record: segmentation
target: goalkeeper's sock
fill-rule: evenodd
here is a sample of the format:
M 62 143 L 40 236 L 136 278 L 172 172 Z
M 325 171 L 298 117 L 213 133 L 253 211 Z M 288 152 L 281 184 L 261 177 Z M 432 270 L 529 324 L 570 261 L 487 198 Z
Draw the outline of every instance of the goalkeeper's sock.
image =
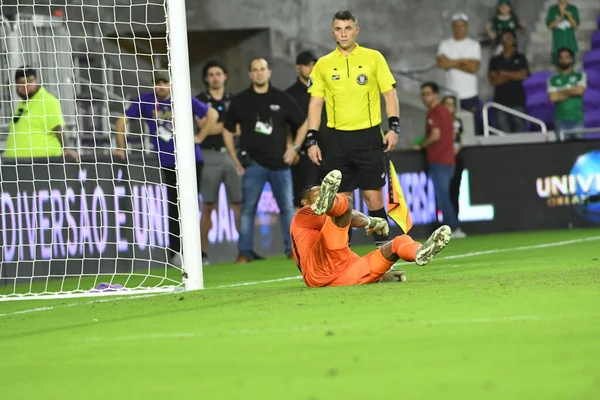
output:
M 344 195 L 337 193 L 333 205 L 326 213 L 329 217 L 339 217 L 343 215 L 348 209 L 348 198 Z
M 392 242 L 392 251 L 400 257 L 403 261 L 410 262 L 414 262 L 418 251 L 422 247 L 421 243 L 414 241 L 410 236 L 406 235 L 402 235 L 394 238 Z
M 374 233 L 373 232 L 373 237 L 375 241 L 376 246 L 379 248 L 389 241 L 389 235 L 381 235 Z M 369 210 L 369 216 L 374 217 L 378 217 L 387 220 L 387 216 L 386 212 L 384 208 L 382 208 L 378 210 Z

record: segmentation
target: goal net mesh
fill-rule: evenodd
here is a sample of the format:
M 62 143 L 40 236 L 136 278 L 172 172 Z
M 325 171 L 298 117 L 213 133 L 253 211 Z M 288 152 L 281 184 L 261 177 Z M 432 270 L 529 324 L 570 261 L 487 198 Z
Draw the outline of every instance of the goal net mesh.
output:
M 170 98 L 163 95 L 170 85 L 162 79 L 163 97 L 154 94 L 157 77 L 167 77 L 170 65 L 168 10 L 166 0 L 135 0 L 1 1 L 2 10 L 0 40 L 0 147 L 3 151 L 0 161 L 0 250 L 0 299 L 78 296 L 175 290 L 182 286 L 177 211 L 178 204 L 173 157 L 166 149 L 172 148 L 173 124 Z M 119 121 L 126 121 L 127 153 L 115 153 Z M 156 140 L 162 141 L 159 153 Z

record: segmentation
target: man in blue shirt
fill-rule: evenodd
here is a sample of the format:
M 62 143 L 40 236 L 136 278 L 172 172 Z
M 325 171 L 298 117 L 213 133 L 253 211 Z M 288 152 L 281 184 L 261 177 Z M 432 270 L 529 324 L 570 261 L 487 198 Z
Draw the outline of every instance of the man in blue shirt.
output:
M 145 122 L 149 136 L 163 174 L 163 182 L 167 187 L 167 194 L 169 205 L 169 256 L 172 264 L 176 266 L 182 266 L 181 256 L 177 182 L 175 155 L 175 148 L 172 112 L 172 103 L 169 76 L 167 72 L 156 72 L 154 80 L 154 91 L 143 93 L 135 100 L 131 104 L 122 117 L 116 121 L 116 133 L 117 149 L 113 152 L 114 156 L 123 160 L 126 158 L 126 142 L 125 138 L 126 126 L 129 119 L 137 119 Z M 193 97 L 191 99 L 193 112 L 199 131 L 195 138 L 196 166 L 198 190 L 200 190 L 200 181 L 203 162 L 199 144 L 218 119 L 218 112 Z M 200 123 L 203 118 L 207 120 L 200 128 Z

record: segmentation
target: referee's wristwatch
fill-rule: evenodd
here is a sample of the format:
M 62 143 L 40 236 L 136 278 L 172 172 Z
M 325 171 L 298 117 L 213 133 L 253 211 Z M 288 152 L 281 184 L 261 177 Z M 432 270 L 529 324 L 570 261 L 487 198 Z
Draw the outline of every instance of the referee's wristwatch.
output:
M 389 119 L 388 117 L 389 129 L 390 130 L 391 130 L 395 132 L 396 134 L 400 134 L 399 117 L 390 117 Z
M 305 142 L 305 146 L 307 150 L 313 146 L 318 145 L 318 142 L 315 140 L 308 140 Z
M 313 129 L 309 129 L 307 133 L 305 144 L 306 149 L 308 149 L 313 146 L 318 144 L 318 137 L 319 133 L 318 130 Z

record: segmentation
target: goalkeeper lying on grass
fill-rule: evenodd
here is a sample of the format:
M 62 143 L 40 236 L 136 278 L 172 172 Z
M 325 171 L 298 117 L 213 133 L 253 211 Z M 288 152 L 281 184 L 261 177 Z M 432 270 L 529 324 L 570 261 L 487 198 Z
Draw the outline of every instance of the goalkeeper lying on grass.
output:
M 364 227 L 368 236 L 373 233 L 387 235 L 389 231 L 387 220 L 367 216 L 353 209 L 347 197 L 337 193 L 342 177 L 341 171 L 333 170 L 324 179 L 320 187 L 316 186 L 308 189 L 303 193 L 302 207 L 293 218 L 290 230 L 292 242 L 293 256 L 306 284 L 311 287 L 356 285 L 384 281 L 405 281 L 404 270 L 390 270 L 393 264 L 400 259 L 420 265 L 425 265 L 446 246 L 450 239 L 451 229 L 445 225 L 436 230 L 424 244 L 416 242 L 408 235 L 397 236 L 380 248 L 362 257 L 351 251 L 348 245 L 348 228 L 353 227 Z

